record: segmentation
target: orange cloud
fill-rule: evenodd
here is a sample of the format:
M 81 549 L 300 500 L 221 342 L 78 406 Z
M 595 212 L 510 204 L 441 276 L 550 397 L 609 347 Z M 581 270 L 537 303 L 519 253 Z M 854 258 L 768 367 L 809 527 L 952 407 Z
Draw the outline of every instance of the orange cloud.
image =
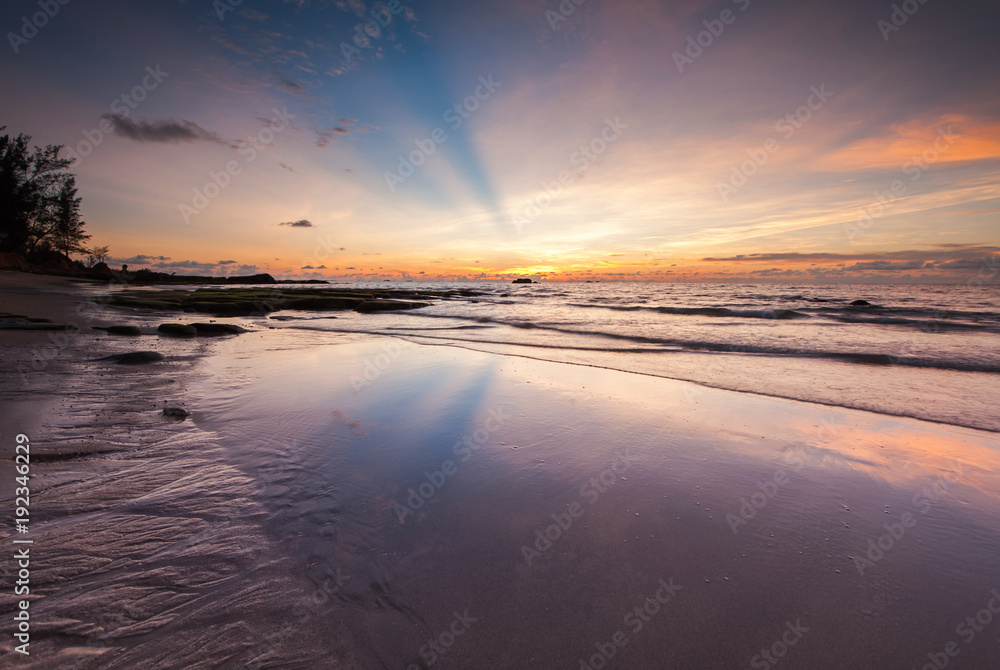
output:
M 913 162 L 922 160 L 924 164 L 935 163 L 956 163 L 1000 158 L 1000 123 L 975 122 L 966 117 L 958 115 L 945 115 L 931 122 L 920 120 L 893 126 L 889 135 L 861 140 L 820 159 L 819 164 L 822 168 L 843 171 L 885 167 L 902 167 Z

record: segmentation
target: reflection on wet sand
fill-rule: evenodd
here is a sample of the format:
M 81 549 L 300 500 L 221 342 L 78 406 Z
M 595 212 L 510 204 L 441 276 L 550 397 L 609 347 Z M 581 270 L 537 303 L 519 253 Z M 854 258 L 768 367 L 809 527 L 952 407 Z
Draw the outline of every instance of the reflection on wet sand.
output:
M 286 570 L 312 593 L 263 626 L 279 633 L 283 622 L 315 643 L 311 651 L 327 659 L 354 653 L 364 667 L 636 667 L 743 667 L 772 658 L 793 667 L 823 668 L 916 666 L 953 636 L 956 623 L 977 612 L 999 583 L 998 439 L 991 433 L 706 388 L 632 374 L 431 346 L 408 346 L 359 386 L 366 363 L 385 353 L 385 341 L 344 337 L 322 346 L 295 343 L 300 333 L 242 342 L 240 353 L 211 359 L 194 420 L 226 449 L 227 458 L 262 485 L 257 500 L 268 513 L 263 525 Z M 988 668 L 997 658 L 993 633 L 962 646 L 963 663 Z M 667 603 L 657 600 L 664 583 L 674 586 Z M 297 648 L 279 635 L 273 650 Z

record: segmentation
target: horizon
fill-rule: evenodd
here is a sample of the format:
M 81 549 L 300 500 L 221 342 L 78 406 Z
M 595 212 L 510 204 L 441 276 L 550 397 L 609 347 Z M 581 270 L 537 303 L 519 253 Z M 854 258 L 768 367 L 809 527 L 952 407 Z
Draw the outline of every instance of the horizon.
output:
M 681 2 L 519 1 L 505 5 L 301 0 L 295 3 L 155 3 L 138 8 L 113 0 L 85 3 L 9 2 L 0 15 L 7 43 L 0 68 L 10 92 L 0 124 L 40 145 L 63 144 L 74 162 L 84 218 L 94 243 L 111 247 L 108 265 L 211 276 L 269 273 L 277 279 L 467 281 L 534 277 L 546 280 L 854 284 L 980 284 L 995 281 L 1000 255 L 1000 73 L 1000 46 L 992 33 L 1000 8 L 981 2 L 840 3 Z

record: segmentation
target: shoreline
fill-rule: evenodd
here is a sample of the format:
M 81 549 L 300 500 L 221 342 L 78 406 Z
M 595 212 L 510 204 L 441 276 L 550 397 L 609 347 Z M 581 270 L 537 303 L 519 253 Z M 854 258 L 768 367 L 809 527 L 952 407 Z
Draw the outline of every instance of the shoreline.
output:
M 211 353 L 182 351 L 191 347 L 160 338 L 155 348 L 169 353 L 168 361 L 151 366 L 115 366 L 94 361 L 99 355 L 133 349 L 137 338 L 120 338 L 89 329 L 91 323 L 106 321 L 99 309 L 82 295 L 73 279 L 1 274 L 2 300 L 0 310 L 77 324 L 80 330 L 55 341 L 47 332 L 7 331 L 0 333 L 0 349 L 8 391 L 5 398 L 5 429 L 31 437 L 30 524 L 31 573 L 28 598 L 31 626 L 30 657 L 15 652 L 13 638 L 4 639 L 0 654 L 17 667 L 104 668 L 135 667 L 132 639 L 142 639 L 144 629 L 177 628 L 177 618 L 201 620 L 201 625 L 183 624 L 176 634 L 196 638 L 204 626 L 212 624 L 186 594 L 202 592 L 222 596 L 226 592 L 211 586 L 241 563 L 248 571 L 267 546 L 251 505 L 230 509 L 213 491 L 213 480 L 234 480 L 249 492 L 254 484 L 225 463 L 212 439 L 189 422 L 179 422 L 161 414 L 162 406 L 185 406 L 200 363 Z M 5 505 L 13 505 L 13 476 L 3 476 L 0 495 Z M 185 567 L 184 548 L 192 544 L 204 547 L 198 562 Z M 195 650 L 189 661 L 173 660 L 170 667 L 209 667 Z M 7 590 L 0 595 L 0 609 L 13 612 L 17 600 Z M 228 641 L 229 655 L 241 653 L 243 641 Z M 268 575 L 261 584 L 282 584 L 281 575 Z M 39 366 L 25 374 L 11 371 L 24 364 Z M 13 529 L 2 529 L 0 538 L 9 544 Z M 295 583 L 273 587 L 295 591 Z
M 1000 441 L 990 432 L 859 410 L 718 389 L 656 376 L 411 342 L 406 337 L 277 328 L 220 339 L 155 341 L 168 360 L 148 366 L 108 366 L 91 361 L 99 355 L 146 347 L 141 340 L 82 330 L 14 399 L 39 451 L 60 457 L 32 466 L 33 546 L 32 655 L 25 667 L 243 667 L 313 667 L 322 660 L 348 667 L 423 667 L 427 645 L 463 613 L 469 626 L 443 659 L 442 667 L 526 667 L 576 666 L 622 626 L 621 615 L 656 591 L 657 578 L 680 587 L 650 625 L 617 653 L 634 667 L 746 664 L 789 617 L 811 630 L 795 653 L 811 668 L 842 667 L 856 654 L 837 643 L 846 633 L 873 663 L 918 661 L 924 640 L 972 606 L 1000 542 Z M 900 511 L 918 520 L 885 556 L 857 569 L 869 539 L 881 542 L 883 523 L 901 523 Z M 0 333 L 4 365 L 23 342 L 45 340 L 45 333 Z M 957 550 L 966 558 L 963 572 L 938 572 L 925 584 L 918 575 L 946 564 Z M 164 400 L 194 412 L 180 424 L 156 413 Z M 927 486 L 955 480 L 945 497 L 916 499 Z M 48 305 L 49 315 L 81 304 L 72 292 Z M 390 361 L 371 381 L 364 377 L 366 364 L 384 353 Z M 539 540 L 554 518 L 566 526 L 548 546 Z M 905 613 L 932 611 L 935 616 L 916 629 Z M 161 322 L 162 315 L 134 313 L 118 321 Z M 45 294 L 29 293 L 21 304 L 41 310 Z M 704 630 L 726 631 L 726 641 L 709 643 Z M 935 600 L 941 587 L 957 594 L 946 603 Z M 894 636 L 890 646 L 872 631 L 873 626 Z M 547 626 L 548 640 L 535 639 L 537 626 Z M 12 597 L 3 593 L 0 608 L 10 610 Z M 967 659 L 989 651 L 968 647 Z M 7 476 L 0 497 L 10 503 Z
M 924 417 L 914 413 L 894 412 L 819 400 L 807 400 L 791 396 L 713 384 L 706 382 L 624 368 L 577 361 L 555 360 L 511 352 L 494 351 L 456 343 L 434 343 L 421 341 L 420 345 L 450 347 L 502 356 L 508 356 L 542 362 L 563 364 L 638 375 L 734 393 L 752 395 L 808 405 L 818 405 L 829 408 L 911 420 L 934 425 L 946 426 L 993 434 L 1000 434 L 1000 429 Z M 386 337 L 430 339 L 430 336 L 373 332 L 368 334 Z M 357 333 L 359 331 L 327 329 L 321 332 Z
M 449 347 L 545 362 L 552 362 L 639 375 L 737 393 L 754 395 L 796 402 L 902 418 L 990 433 L 1000 433 L 1000 428 L 984 423 L 980 416 L 963 421 L 906 409 L 900 406 L 889 407 L 868 405 L 862 402 L 848 402 L 824 399 L 816 396 L 807 398 L 794 395 L 792 391 L 769 390 L 765 391 L 749 388 L 753 381 L 726 384 L 696 375 L 672 376 L 665 372 L 652 372 L 641 369 L 641 364 L 629 359 L 634 355 L 653 356 L 662 353 L 653 350 L 627 351 L 583 349 L 554 345 L 529 344 L 455 339 L 423 334 L 377 330 L 364 331 L 344 328 L 300 326 L 283 324 L 285 328 L 305 331 L 350 334 L 362 334 L 401 338 L 424 345 Z M 710 354 L 687 352 L 682 353 L 670 352 L 670 356 L 708 357 L 712 362 L 706 366 L 709 371 L 717 370 L 726 356 L 740 357 L 740 353 L 717 352 Z M 573 360 L 570 356 L 579 351 L 586 353 L 597 352 L 607 358 L 621 357 L 622 362 L 601 364 L 584 360 Z M 540 348 L 563 354 L 549 358 L 516 352 L 515 348 Z M 905 374 L 915 373 L 914 369 L 898 365 L 896 369 Z M 958 375 L 969 374 L 957 371 Z

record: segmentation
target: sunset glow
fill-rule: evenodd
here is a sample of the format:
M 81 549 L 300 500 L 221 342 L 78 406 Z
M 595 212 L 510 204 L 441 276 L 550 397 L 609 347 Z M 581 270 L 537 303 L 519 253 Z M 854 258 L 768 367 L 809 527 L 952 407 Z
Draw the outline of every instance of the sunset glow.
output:
M 802 279 L 836 281 L 969 281 L 998 250 L 1000 160 L 994 8 L 929 3 L 896 32 L 878 28 L 888 8 L 865 3 L 825 3 L 819 23 L 815 5 L 740 3 L 581 3 L 566 17 L 545 3 L 519 2 L 472 8 L 460 3 L 373 5 L 313 2 L 275 4 L 163 3 L 140 10 L 117 2 L 100 2 L 101 12 L 73 3 L 0 63 L 4 80 L 20 94 L 5 101 L 4 123 L 42 143 L 63 143 L 76 155 L 84 218 L 96 240 L 111 247 L 112 262 L 169 271 L 226 274 L 266 271 L 280 278 L 496 278 L 531 274 L 552 279 Z M 21 10 L 10 6 L 4 25 L 18 26 Z M 73 44 L 74 59 L 62 57 L 66 43 Z

